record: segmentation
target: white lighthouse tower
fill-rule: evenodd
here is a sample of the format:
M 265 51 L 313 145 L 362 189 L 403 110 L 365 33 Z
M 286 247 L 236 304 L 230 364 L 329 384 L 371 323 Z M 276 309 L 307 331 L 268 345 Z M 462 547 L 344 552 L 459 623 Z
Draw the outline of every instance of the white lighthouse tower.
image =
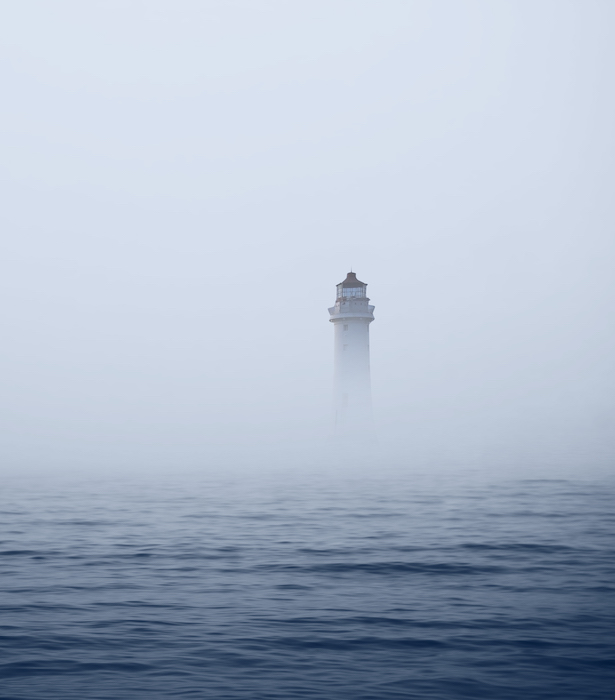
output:
M 375 307 L 370 305 L 366 293 L 367 284 L 358 280 L 354 272 L 349 272 L 345 280 L 338 284 L 335 305 L 329 309 L 330 320 L 334 325 L 334 395 L 335 431 L 337 435 L 369 439 L 373 433 L 372 420 L 369 346 L 369 325 L 374 319 L 373 311 Z

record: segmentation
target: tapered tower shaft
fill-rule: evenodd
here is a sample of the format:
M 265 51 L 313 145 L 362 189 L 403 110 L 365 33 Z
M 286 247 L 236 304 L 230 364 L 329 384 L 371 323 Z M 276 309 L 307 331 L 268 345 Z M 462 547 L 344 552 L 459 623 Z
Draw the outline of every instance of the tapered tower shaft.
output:
M 338 284 L 335 305 L 329 309 L 330 320 L 334 325 L 334 409 L 336 433 L 342 435 L 368 435 L 372 429 L 371 390 L 369 346 L 369 325 L 374 319 L 373 311 L 375 307 L 370 305 L 366 293 L 367 284 L 358 280 L 355 273 L 350 272 L 342 283 Z

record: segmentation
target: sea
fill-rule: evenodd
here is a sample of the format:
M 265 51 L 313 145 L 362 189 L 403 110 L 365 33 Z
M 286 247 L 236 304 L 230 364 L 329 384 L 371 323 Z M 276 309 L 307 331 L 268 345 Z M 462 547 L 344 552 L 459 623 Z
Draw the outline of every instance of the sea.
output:
M 182 473 L 32 475 L 3 477 L 0 498 L 0 699 L 5 700 L 142 700 L 189 698 L 292 700 L 302 698 L 365 700 L 421 699 L 604 700 L 615 698 L 615 482 L 609 477 L 546 478 L 512 472 L 505 476 L 454 470 L 444 473 L 398 468 L 295 469 L 289 466 L 268 471 L 215 469 Z

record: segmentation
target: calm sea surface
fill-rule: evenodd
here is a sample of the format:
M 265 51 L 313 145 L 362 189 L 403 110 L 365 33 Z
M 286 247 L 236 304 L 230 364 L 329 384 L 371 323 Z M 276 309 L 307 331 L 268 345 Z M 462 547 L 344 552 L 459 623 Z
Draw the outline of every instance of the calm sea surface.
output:
M 404 475 L 281 475 L 82 479 L 4 479 L 0 499 L 0 698 L 29 700 L 197 698 L 236 699 L 347 698 L 353 700 L 489 698 L 612 699 L 615 695 L 615 526 L 613 481 L 490 479 Z

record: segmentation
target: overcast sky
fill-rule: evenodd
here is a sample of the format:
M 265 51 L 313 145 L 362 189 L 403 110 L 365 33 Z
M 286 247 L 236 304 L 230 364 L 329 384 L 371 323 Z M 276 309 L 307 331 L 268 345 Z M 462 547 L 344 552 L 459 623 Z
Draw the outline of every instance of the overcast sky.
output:
M 6 469 L 200 463 L 254 447 L 261 455 L 281 444 L 305 445 L 330 428 L 333 330 L 326 311 L 351 265 L 377 308 L 371 331 L 373 394 L 380 441 L 404 460 L 428 454 L 437 459 L 481 460 L 520 459 L 577 460 L 582 469 L 615 458 L 614 128 L 615 6 L 611 1 L 319 1 L 26 1 L 3 3 L 0 13 L 0 116 L 2 360 L 0 459 Z

